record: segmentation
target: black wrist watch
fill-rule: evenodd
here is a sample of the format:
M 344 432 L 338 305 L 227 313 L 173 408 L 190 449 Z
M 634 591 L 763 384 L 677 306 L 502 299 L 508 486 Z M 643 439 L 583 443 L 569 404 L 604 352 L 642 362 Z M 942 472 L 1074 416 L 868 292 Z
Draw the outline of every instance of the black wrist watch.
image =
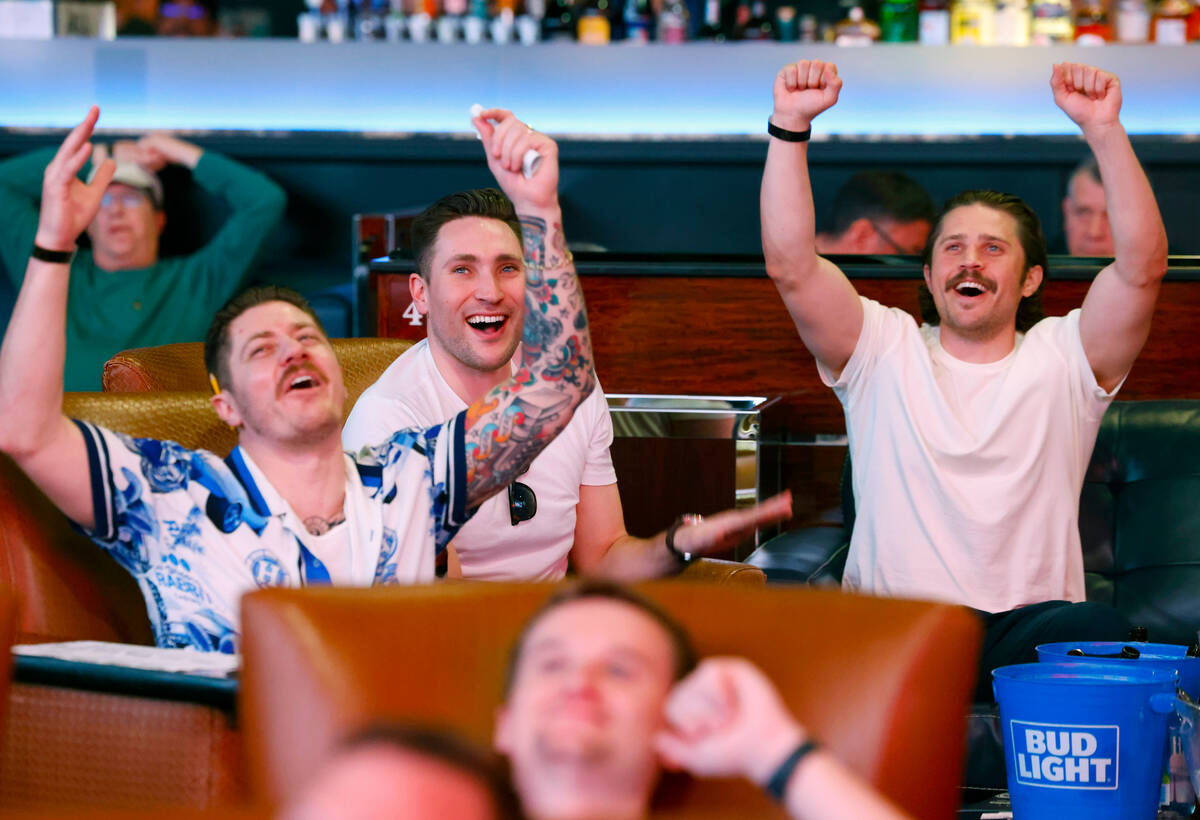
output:
M 679 550 L 674 543 L 674 537 L 677 531 L 683 526 L 689 526 L 701 523 L 704 518 L 698 514 L 685 514 L 678 517 L 666 530 L 665 542 L 668 552 L 674 556 L 681 566 L 687 566 L 696 558 L 690 553 Z
M 40 246 L 35 243 L 30 254 L 32 258 L 41 261 L 54 264 L 69 264 L 73 259 L 75 251 L 56 251 L 47 249 Z

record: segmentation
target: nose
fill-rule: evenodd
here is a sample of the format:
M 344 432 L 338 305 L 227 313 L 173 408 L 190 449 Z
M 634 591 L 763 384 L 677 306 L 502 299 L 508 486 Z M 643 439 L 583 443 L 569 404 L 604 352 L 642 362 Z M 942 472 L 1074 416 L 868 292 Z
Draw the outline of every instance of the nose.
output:
M 498 302 L 502 297 L 502 292 L 500 288 L 498 278 L 495 273 L 487 272 L 483 272 L 476 279 L 474 296 L 480 301 L 490 303 Z
M 1099 212 L 1090 216 L 1086 223 L 1087 230 L 1089 235 L 1098 238 L 1106 236 L 1109 232 L 1107 216 L 1105 213 Z
M 278 355 L 279 359 L 285 366 L 291 364 L 295 361 L 304 359 L 308 357 L 308 352 L 304 345 L 299 341 L 288 336 L 284 336 L 279 345 L 278 350 Z
M 981 262 L 979 252 L 974 246 L 969 246 L 966 251 L 962 259 L 962 264 L 965 269 L 978 270 L 981 266 Z

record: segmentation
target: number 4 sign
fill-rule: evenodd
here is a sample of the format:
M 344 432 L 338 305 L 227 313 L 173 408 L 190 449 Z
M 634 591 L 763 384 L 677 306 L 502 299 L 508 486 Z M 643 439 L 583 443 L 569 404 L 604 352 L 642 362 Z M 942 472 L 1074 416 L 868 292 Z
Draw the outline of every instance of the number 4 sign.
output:
M 402 313 L 403 317 L 409 320 L 409 325 L 414 326 L 423 326 L 423 316 L 417 309 L 415 302 L 410 302 Z

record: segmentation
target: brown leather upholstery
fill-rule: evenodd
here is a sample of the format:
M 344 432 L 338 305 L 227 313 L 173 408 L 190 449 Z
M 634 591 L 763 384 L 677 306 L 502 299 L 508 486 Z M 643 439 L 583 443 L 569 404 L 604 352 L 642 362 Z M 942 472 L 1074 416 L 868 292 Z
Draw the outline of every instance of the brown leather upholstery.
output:
M 194 342 L 133 349 L 117 353 L 105 364 L 102 379 L 103 390 L 107 392 L 193 391 L 206 392 L 210 390 L 208 375 L 203 362 L 203 343 Z M 341 364 L 347 393 L 346 415 L 363 391 L 378 378 L 390 363 L 412 345 L 411 341 L 395 339 L 367 338 L 336 338 L 330 340 Z
M 694 561 L 685 568 L 679 577 L 689 581 L 702 581 L 721 584 L 734 584 L 755 587 L 765 587 L 766 576 L 759 568 L 743 563 L 725 560 L 703 558 Z
M 489 743 L 506 654 L 523 621 L 554 588 L 549 585 L 456 584 L 392 589 L 351 590 L 323 589 L 255 591 L 243 600 L 244 657 L 239 709 L 252 785 L 258 797 L 277 802 L 309 778 L 338 737 L 369 719 L 388 717 L 443 722 L 480 742 Z M 645 584 L 642 589 L 680 619 L 691 632 L 701 654 L 743 654 L 760 665 L 778 685 L 790 707 L 834 752 L 896 803 L 920 818 L 951 818 L 958 804 L 966 709 L 973 686 L 980 631 L 978 621 L 964 609 L 945 605 L 853 596 L 834 591 L 776 587 L 762 589 L 674 581 Z M 679 796 L 684 805 L 743 816 L 778 816 L 768 800 L 747 784 L 691 782 Z

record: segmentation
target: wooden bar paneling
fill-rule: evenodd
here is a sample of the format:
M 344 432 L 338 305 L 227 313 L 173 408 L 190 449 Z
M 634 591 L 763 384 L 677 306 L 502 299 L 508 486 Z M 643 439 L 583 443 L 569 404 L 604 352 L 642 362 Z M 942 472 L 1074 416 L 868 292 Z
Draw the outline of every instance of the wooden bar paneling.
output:
M 784 424 L 793 433 L 844 433 L 841 405 L 819 378 L 812 357 L 804 347 L 771 281 L 765 277 L 705 277 L 589 275 L 583 277 L 597 370 L 605 392 L 782 396 L 785 405 Z M 1200 358 L 1193 343 L 1200 331 L 1200 281 L 1167 281 L 1163 285 L 1150 338 L 1121 391 L 1120 399 L 1200 398 Z M 402 316 L 409 299 L 406 276 L 382 274 L 377 275 L 380 335 L 421 338 L 425 331 Z M 915 279 L 854 279 L 855 286 L 864 296 L 917 313 Z M 1046 284 L 1045 303 L 1048 314 L 1062 314 L 1081 304 L 1090 282 L 1079 280 L 1051 280 Z

